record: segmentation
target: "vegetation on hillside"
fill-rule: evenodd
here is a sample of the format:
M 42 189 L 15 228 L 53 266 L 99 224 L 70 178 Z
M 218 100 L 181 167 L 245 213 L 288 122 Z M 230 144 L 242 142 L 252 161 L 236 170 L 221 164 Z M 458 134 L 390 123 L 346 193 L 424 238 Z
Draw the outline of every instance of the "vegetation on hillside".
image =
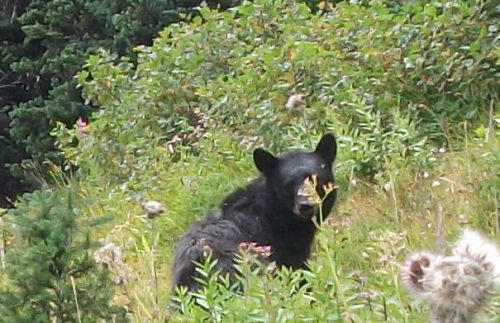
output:
M 402 322 L 423 321 L 428 309 L 410 299 L 400 285 L 400 264 L 412 250 L 447 248 L 443 238 L 455 238 L 463 225 L 478 229 L 499 241 L 500 231 L 498 208 L 499 174 L 499 120 L 494 109 L 498 103 L 498 9 L 494 1 L 375 1 L 362 5 L 341 2 L 334 6 L 321 2 L 314 14 L 306 5 L 290 1 L 255 0 L 221 13 L 203 6 L 192 22 L 169 25 L 150 46 L 135 47 L 134 59 L 105 51 L 90 56 L 76 78 L 86 103 L 100 108 L 91 115 L 89 124 L 71 128 L 60 122 L 52 133 L 64 155 L 67 176 L 53 170 L 58 192 L 74 191 L 82 215 L 95 219 L 110 215 L 115 219 L 96 234 L 119 247 L 124 255 L 123 269 L 128 279 L 115 287 L 113 303 L 126 309 L 130 319 L 186 321 L 325 321 Z M 253 149 L 262 145 L 278 153 L 290 148 L 307 147 L 326 131 L 333 131 L 339 139 L 339 158 L 335 166 L 341 198 L 333 215 L 318 235 L 310 270 L 296 272 L 249 266 L 251 256 L 243 254 L 241 266 L 245 276 L 243 293 L 235 295 L 232 287 L 210 278 L 204 291 L 179 297 L 184 312 L 169 312 L 170 283 L 169 274 L 174 244 L 191 221 L 216 208 L 225 194 L 257 175 L 250 157 Z M 139 205 L 151 199 L 165 204 L 165 213 L 150 220 Z M 292 93 L 307 94 L 305 109 L 286 109 L 285 104 Z M 499 296 L 480 315 L 486 322 L 500 319 Z M 5 237 L 12 239 L 9 225 Z M 29 196 L 18 207 L 29 203 Z
M 106 220 L 105 216 L 95 219 L 83 219 L 75 203 L 75 199 L 72 192 L 53 192 L 46 190 L 28 195 L 22 204 L 10 213 L 10 223 L 16 226 L 14 239 L 15 243 L 14 248 L 9 248 L 6 271 L 10 279 L 10 283 L 5 289 L 0 291 L 0 314 L 3 322 L 94 322 L 98 319 L 111 320 L 113 316 L 124 317 L 117 315 L 124 310 L 108 305 L 113 291 L 108 271 L 100 269 L 91 256 L 96 244 L 91 237 L 91 229 Z
M 9 199 L 14 200 L 18 194 L 37 187 L 38 181 L 33 179 L 32 173 L 46 175 L 50 168 L 63 164 L 63 158 L 54 146 L 54 138 L 49 134 L 58 121 L 70 126 L 80 117 L 86 118 L 97 107 L 84 103 L 74 77 L 90 54 L 96 54 L 102 47 L 117 55 L 131 57 L 135 62 L 134 45 L 150 45 L 160 29 L 167 25 L 182 20 L 181 16 L 193 11 L 202 1 L 196 0 L 153 1 L 149 0 L 132 1 L 110 0 L 103 1 L 35 0 L 5 0 L 0 6 L 0 110 L 0 180 L 6 184 L 0 187 L 0 206 L 9 205 Z M 211 6 L 227 7 L 234 4 L 232 0 L 208 1 Z

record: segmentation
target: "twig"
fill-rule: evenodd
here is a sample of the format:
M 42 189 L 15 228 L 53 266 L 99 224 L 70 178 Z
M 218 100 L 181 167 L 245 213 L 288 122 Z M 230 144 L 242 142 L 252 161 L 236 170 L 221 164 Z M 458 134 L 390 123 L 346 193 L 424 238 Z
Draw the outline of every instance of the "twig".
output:
M 78 301 L 77 296 L 76 289 L 74 281 L 73 276 L 70 276 L 70 279 L 72 284 L 73 292 L 75 300 L 77 312 L 78 320 L 79 323 L 82 323 L 81 318 L 81 316 Z
M 5 259 L 5 253 L 6 255 L 5 248 L 5 236 L 3 228 L 4 228 L 4 224 L 3 215 L 6 214 L 6 210 L 0 210 L 2 211 L 0 214 L 0 235 L 1 233 L 0 240 L 0 256 L 1 268 L 4 269 L 6 268 Z
M 309 130 L 309 126 L 307 120 L 306 112 L 306 108 L 304 106 L 303 111 L 303 117 L 304 125 L 308 140 L 309 147 L 311 148 L 313 147 L 311 137 Z
M 493 186 L 494 196 L 495 209 L 496 227 L 496 233 L 499 234 L 500 232 L 500 227 L 499 214 L 498 210 L 499 210 L 498 200 L 497 191 L 495 186 Z
M 157 241 L 156 236 L 156 230 L 154 221 L 152 219 L 151 224 L 152 242 L 151 251 L 151 255 L 152 267 L 154 282 L 154 290 L 155 306 L 155 310 L 158 309 L 159 303 L 159 299 L 158 294 L 159 288 L 157 272 L 155 257 L 156 249 L 156 245 Z
M 489 113 L 488 129 L 487 134 L 487 140 L 489 141 L 492 139 L 493 135 L 493 112 L 494 102 L 493 97 L 490 102 Z
M 436 248 L 437 252 L 441 254 L 444 253 L 444 238 L 443 217 L 443 209 L 442 207 L 439 203 L 436 210 Z

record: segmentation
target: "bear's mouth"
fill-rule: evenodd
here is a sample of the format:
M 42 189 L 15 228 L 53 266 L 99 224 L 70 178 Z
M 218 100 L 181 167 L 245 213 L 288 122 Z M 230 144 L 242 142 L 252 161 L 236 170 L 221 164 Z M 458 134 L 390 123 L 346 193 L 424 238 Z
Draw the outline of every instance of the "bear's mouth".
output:
M 298 213 L 297 215 L 307 218 L 311 218 L 316 212 L 317 208 L 317 205 L 304 204 L 300 204 L 297 208 Z
M 316 212 L 319 205 L 320 204 L 306 196 L 302 196 L 304 195 L 297 194 L 296 198 L 296 202 L 294 208 L 294 213 L 299 216 L 306 218 L 311 218 Z
M 295 197 L 294 213 L 299 216 L 307 218 L 311 218 L 317 211 L 317 207 L 321 204 L 321 200 L 316 191 L 317 175 L 313 175 L 305 178 L 297 189 Z

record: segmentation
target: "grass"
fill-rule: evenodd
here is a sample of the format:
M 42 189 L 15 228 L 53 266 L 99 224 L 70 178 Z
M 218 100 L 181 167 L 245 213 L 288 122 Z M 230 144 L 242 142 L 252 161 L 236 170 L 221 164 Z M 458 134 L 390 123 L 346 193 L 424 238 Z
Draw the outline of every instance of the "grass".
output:
M 279 279 L 264 273 L 264 279 L 253 277 L 246 282 L 250 287 L 245 296 L 234 296 L 225 301 L 227 310 L 213 305 L 211 320 L 233 321 L 248 315 L 256 321 L 266 318 L 270 321 L 292 320 L 320 321 L 326 318 L 335 321 L 376 321 L 409 322 L 425 319 L 427 308 L 413 301 L 400 286 L 400 265 L 407 255 L 418 250 L 437 251 L 448 246 L 447 241 L 455 241 L 461 227 L 476 228 L 499 241 L 498 186 L 498 142 L 471 142 L 464 151 L 435 152 L 430 167 L 415 173 L 411 170 L 386 168 L 386 182 L 370 183 L 357 179 L 341 179 L 340 198 L 334 211 L 317 235 L 308 281 L 313 293 L 304 292 L 299 299 L 289 289 L 300 289 L 281 273 Z M 101 233 L 124 249 L 125 260 L 130 276 L 127 283 L 116 288 L 115 302 L 127 308 L 133 321 L 162 321 L 169 318 L 173 321 L 199 320 L 206 314 L 194 308 L 184 316 L 168 311 L 171 287 L 170 270 L 175 243 L 191 221 L 202 216 L 207 209 L 214 209 L 224 196 L 238 185 L 243 185 L 254 174 L 249 156 L 239 155 L 244 161 L 233 159 L 225 165 L 206 158 L 199 164 L 183 164 L 182 168 L 168 170 L 154 188 L 145 192 L 140 198 L 127 191 L 107 193 L 86 210 L 95 216 L 111 214 L 116 217 L 112 229 Z M 167 208 L 166 214 L 154 220 L 157 233 L 151 232 L 152 224 L 140 209 L 139 200 L 148 198 L 161 201 Z M 486 309 L 482 317 L 486 321 L 498 320 L 500 297 L 496 295 L 490 308 Z M 88 197 L 95 194 L 95 188 L 82 189 Z M 240 318 L 234 308 L 246 308 Z M 175 175 L 184 180 L 167 180 Z M 307 303 L 307 299 L 316 301 L 313 306 Z
M 408 255 L 419 250 L 446 251 L 451 241 L 455 241 L 462 226 L 478 229 L 498 242 L 500 236 L 498 206 L 499 143 L 494 137 L 489 142 L 476 139 L 470 140 L 463 151 L 435 152 L 427 169 L 417 170 L 388 166 L 376 182 L 368 182 L 351 176 L 340 159 L 336 169 L 339 186 L 339 200 L 332 214 L 321 227 L 315 242 L 310 271 L 299 273 L 291 273 L 284 270 L 272 274 L 265 270 L 257 274 L 252 267 L 246 267 L 245 291 L 243 295 L 234 293 L 229 286 L 217 286 L 213 280 L 207 288 L 207 293 L 190 297 L 210 307 L 210 311 L 203 311 L 200 306 L 190 306 L 184 315 L 169 310 L 171 291 L 170 271 L 176 242 L 191 222 L 209 210 L 214 210 L 225 195 L 239 185 L 243 185 L 256 174 L 249 152 L 232 148 L 209 153 L 205 158 L 196 159 L 189 157 L 168 167 L 160 162 L 144 176 L 155 173 L 156 179 L 138 190 L 108 185 L 103 177 L 76 185 L 80 197 L 89 201 L 83 211 L 90 217 L 112 216 L 116 219 L 97 235 L 120 246 L 123 253 L 124 267 L 114 269 L 114 274 L 124 275 L 128 278 L 115 288 L 114 303 L 127 309 L 130 321 L 164 322 L 167 318 L 173 322 L 197 322 L 203 320 L 227 322 L 256 321 L 281 322 L 366 321 L 413 322 L 426 320 L 428 308 L 414 301 L 400 285 L 400 266 Z M 149 199 L 158 200 L 166 206 L 166 213 L 153 220 L 147 218 L 140 206 L 141 202 Z M 500 319 L 500 295 L 494 295 L 491 305 L 480 314 L 481 321 L 494 322 Z M 308 283 L 301 287 L 303 279 Z
M 339 6 L 331 17 L 311 17 L 296 5 L 261 2 L 244 4 L 236 19 L 230 11 L 223 17 L 205 11 L 204 24 L 184 25 L 166 30 L 150 49 L 143 48 L 136 75 L 129 80 L 129 66 L 120 67 L 103 64 L 107 55 L 90 58 L 82 83 L 86 98 L 102 108 L 90 126 L 90 135 L 74 148 L 75 135 L 59 133 L 69 160 L 80 166 L 80 181 L 53 174 L 62 184 L 57 188 L 74 190 L 86 203 L 82 212 L 90 219 L 111 215 L 116 220 L 98 233 L 96 238 L 104 238 L 122 248 L 124 264 L 113 272 L 128 278 L 115 288 L 114 302 L 127 309 L 131 321 L 217 321 L 316 322 L 333 321 L 382 322 L 417 322 L 426 320 L 428 308 L 413 301 L 399 285 L 400 265 L 407 255 L 417 250 L 446 251 L 462 227 L 475 227 L 499 242 L 500 222 L 498 213 L 499 167 L 498 121 L 493 113 L 497 92 L 489 87 L 495 77 L 486 67 L 495 56 L 489 15 L 482 2 L 467 7 L 463 2 L 451 2 L 441 15 L 442 4 L 435 1 L 424 6 L 409 4 L 400 14 L 376 7 Z M 273 148 L 311 143 L 311 133 L 334 128 L 342 144 L 336 169 L 340 195 L 336 208 L 316 237 L 310 272 L 292 273 L 282 270 L 274 274 L 247 266 L 244 295 L 234 294 L 229 286 L 217 286 L 211 279 L 204 294 L 189 296 L 210 311 L 191 306 L 184 314 L 168 312 L 171 285 L 170 269 L 176 242 L 192 221 L 215 209 L 224 196 L 256 175 L 250 153 L 255 140 Z M 283 109 L 285 94 L 292 88 L 314 94 L 315 103 L 304 111 L 304 126 Z M 171 155 L 166 142 L 171 132 L 200 135 Z M 163 202 L 167 212 L 153 220 L 148 219 L 139 205 L 149 199 Z M 430 135 L 454 148 L 427 156 Z M 481 320 L 499 321 L 500 299 L 497 295 Z M 12 240 L 4 223 L 0 221 L 0 261 L 3 267 L 3 250 Z M 200 110 L 201 130 L 187 124 L 183 110 Z M 484 114 L 477 119 L 487 99 L 489 112 L 488 130 L 484 126 Z M 378 173 L 373 181 L 357 178 L 353 174 L 372 175 Z M 248 41 L 249 54 L 241 53 L 241 40 Z M 221 55 L 229 56 L 222 70 L 217 68 Z M 468 119 L 477 121 L 471 129 L 460 127 Z M 200 47 L 206 37 L 207 32 L 214 44 Z M 193 52 L 198 56 L 180 63 L 176 57 L 190 57 Z M 286 51 L 269 51 L 271 43 Z M 390 54 L 397 41 L 399 54 Z M 462 138 L 462 131 L 478 138 Z M 238 138 L 246 140 L 247 147 L 241 147 Z M 274 34 L 276 25 L 285 32 Z M 470 39 L 478 39 L 468 50 Z M 271 10 L 281 7 L 283 15 Z M 225 66 L 232 68 L 226 76 Z M 179 82 L 179 74 L 187 77 Z

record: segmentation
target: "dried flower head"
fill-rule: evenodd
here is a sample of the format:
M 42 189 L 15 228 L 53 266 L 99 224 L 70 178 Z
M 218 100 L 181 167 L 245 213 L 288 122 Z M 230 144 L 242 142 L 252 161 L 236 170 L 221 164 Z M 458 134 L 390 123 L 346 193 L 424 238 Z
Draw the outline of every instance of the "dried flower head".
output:
M 297 197 L 302 198 L 307 201 L 310 205 L 317 205 L 321 204 L 322 200 L 321 199 L 316 191 L 317 179 L 317 175 L 313 175 L 305 178 L 303 182 L 300 186 L 297 192 Z
M 318 205 L 322 203 L 323 199 L 319 195 L 316 190 L 316 188 L 318 185 L 317 179 L 317 175 L 313 174 L 312 176 L 306 177 L 299 188 L 297 192 L 297 196 L 304 198 L 312 205 Z M 322 186 L 324 193 L 325 197 L 337 188 L 333 182 L 328 182 L 327 184 Z
M 417 296 L 421 296 L 424 291 L 423 286 L 423 280 L 426 270 L 428 270 L 431 264 L 436 256 L 426 251 L 416 253 L 410 256 L 405 262 L 402 273 L 402 280 L 404 285 L 409 291 Z
M 452 252 L 455 256 L 465 258 L 470 258 L 479 264 L 488 274 L 490 280 L 495 284 L 500 285 L 500 252 L 496 245 L 485 238 L 476 232 L 468 229 L 463 229 L 461 238 L 456 244 Z
M 301 93 L 297 94 L 294 94 L 289 97 L 286 104 L 285 105 L 286 109 L 291 110 L 298 109 L 302 109 L 305 105 L 307 96 L 304 94 L 299 94 Z
M 152 219 L 156 217 L 165 211 L 165 209 L 163 205 L 159 202 L 152 200 L 141 204 L 141 208 L 147 213 L 148 218 Z
M 115 274 L 114 282 L 118 285 L 125 284 L 128 280 L 129 275 L 128 272 L 128 268 L 125 264 L 122 259 L 122 254 L 120 248 L 112 242 L 108 242 L 103 239 L 103 246 L 94 253 L 94 257 L 95 261 L 99 264 L 105 269 L 110 271 Z
M 435 309 L 439 311 L 446 312 L 454 311 L 464 317 L 471 317 L 483 304 L 489 293 L 491 287 L 491 283 L 485 276 L 485 272 L 478 263 L 469 259 L 451 256 L 449 257 L 438 257 L 431 265 L 430 270 L 427 275 L 423 277 L 423 286 L 428 302 L 432 304 Z
M 122 254 L 119 248 L 115 244 L 111 242 L 107 242 L 99 249 L 94 253 L 94 258 L 96 262 L 108 268 L 112 266 L 113 263 L 120 262 L 122 261 Z
M 420 252 L 410 256 L 403 266 L 402 280 L 405 286 L 410 293 L 430 304 L 431 310 L 431 322 L 472 322 L 476 313 L 484 306 L 489 297 L 495 290 L 495 280 L 498 280 L 498 273 L 500 265 L 498 248 L 478 233 L 469 230 L 465 230 L 452 252 L 452 256 L 436 255 L 426 252 Z

